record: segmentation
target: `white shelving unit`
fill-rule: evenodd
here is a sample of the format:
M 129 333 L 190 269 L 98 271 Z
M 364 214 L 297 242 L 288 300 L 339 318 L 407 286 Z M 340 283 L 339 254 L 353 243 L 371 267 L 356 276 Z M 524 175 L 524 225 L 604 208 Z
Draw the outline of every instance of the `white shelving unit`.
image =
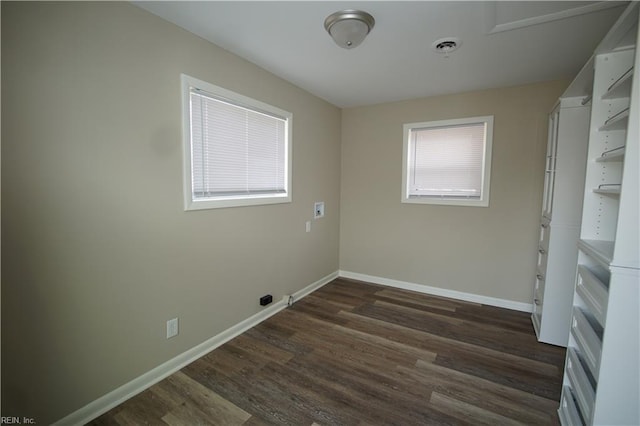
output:
M 560 346 L 567 346 L 574 288 L 575 266 L 578 254 L 577 243 L 579 237 L 582 203 L 582 191 L 584 183 L 586 156 L 589 133 L 590 106 L 583 103 L 584 97 L 560 98 L 549 116 L 549 128 L 540 234 L 534 292 L 534 307 L 532 315 L 532 321 L 539 341 Z
M 636 70 L 640 69 L 640 57 L 634 48 L 640 44 L 638 32 L 639 3 L 633 1 L 597 49 L 591 62 L 594 66 L 591 114 L 582 218 L 575 290 L 562 395 L 558 412 L 562 425 L 640 425 L 640 174 L 640 79 Z M 570 91 L 581 85 L 572 85 Z

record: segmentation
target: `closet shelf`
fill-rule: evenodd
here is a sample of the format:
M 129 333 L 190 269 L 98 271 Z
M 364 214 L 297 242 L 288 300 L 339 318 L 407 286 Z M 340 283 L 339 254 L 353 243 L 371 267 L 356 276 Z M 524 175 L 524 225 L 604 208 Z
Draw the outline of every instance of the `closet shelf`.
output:
M 640 276 L 640 255 L 638 243 L 638 219 L 640 215 L 637 199 L 640 181 L 637 176 L 640 158 L 637 154 L 639 139 L 637 134 L 640 118 L 638 107 L 640 67 L 639 47 L 633 44 L 638 38 L 638 16 L 640 1 L 633 1 L 594 52 L 594 88 L 589 131 L 584 195 L 579 238 L 577 242 L 578 256 L 571 323 L 559 413 L 563 425 L 576 424 L 587 426 L 619 424 L 640 425 L 640 413 L 637 409 L 640 398 L 640 385 L 637 369 L 640 356 L 640 324 L 638 320 L 638 296 Z
M 625 108 L 625 109 L 621 111 L 615 115 L 605 121 L 604 125 L 599 128 L 600 131 L 613 130 L 622 130 L 626 129 L 629 115 L 629 108 Z
M 619 162 L 623 161 L 625 153 L 625 145 L 617 148 L 611 149 L 602 153 L 600 157 L 596 158 L 595 162 Z
M 597 194 L 605 195 L 616 196 L 620 195 L 621 189 L 619 188 L 595 188 L 597 189 L 593 189 L 593 192 Z
M 631 85 L 634 68 L 635 67 L 631 67 L 608 88 L 606 92 L 602 95 L 602 99 L 613 99 L 629 97 L 631 89 Z
M 613 257 L 614 247 L 615 241 L 593 240 L 588 240 L 582 239 L 578 241 L 578 248 L 597 261 L 603 266 L 608 269 Z

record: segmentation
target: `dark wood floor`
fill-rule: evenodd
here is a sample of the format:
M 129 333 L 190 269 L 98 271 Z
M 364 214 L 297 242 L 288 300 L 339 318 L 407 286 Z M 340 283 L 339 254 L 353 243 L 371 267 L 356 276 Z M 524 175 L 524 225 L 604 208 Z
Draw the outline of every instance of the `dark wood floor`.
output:
M 195 425 L 199 424 L 244 425 L 286 424 L 291 425 L 393 425 L 470 424 L 481 425 L 533 424 L 537 425 L 558 424 L 556 413 L 560 393 L 565 349 L 537 343 L 528 314 L 509 310 L 431 296 L 343 279 L 337 279 L 291 306 L 95 420 L 92 425 Z

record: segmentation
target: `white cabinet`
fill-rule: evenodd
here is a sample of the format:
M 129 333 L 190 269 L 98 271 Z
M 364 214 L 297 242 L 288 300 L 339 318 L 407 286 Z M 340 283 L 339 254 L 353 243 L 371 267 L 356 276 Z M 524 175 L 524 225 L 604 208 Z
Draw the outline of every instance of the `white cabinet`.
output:
M 640 77 L 640 57 L 634 48 L 640 44 L 638 29 L 639 3 L 633 2 L 627 9 L 596 51 L 593 60 L 593 89 L 583 208 L 572 319 L 559 415 L 562 424 L 576 424 L 576 419 L 587 425 L 640 425 L 640 174 Z M 581 85 L 571 83 L 570 91 Z
M 582 105 L 583 97 L 561 98 L 549 116 L 549 132 L 545 170 L 545 176 L 538 256 L 534 292 L 534 309 L 532 315 L 532 321 L 539 341 L 566 347 L 569 335 L 569 325 L 574 290 L 573 286 L 577 256 L 577 242 L 579 237 L 585 169 L 590 111 L 590 107 Z

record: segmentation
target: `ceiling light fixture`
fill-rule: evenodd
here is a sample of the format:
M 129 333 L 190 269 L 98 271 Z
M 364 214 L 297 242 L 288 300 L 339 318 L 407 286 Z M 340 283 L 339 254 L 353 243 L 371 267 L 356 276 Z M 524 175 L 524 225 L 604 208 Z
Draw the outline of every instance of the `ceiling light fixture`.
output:
M 357 10 L 341 10 L 330 15 L 325 19 L 324 26 L 327 31 L 331 36 L 338 46 L 347 49 L 351 49 L 361 44 L 369 32 L 373 29 L 375 22 L 374 17 L 365 12 Z

